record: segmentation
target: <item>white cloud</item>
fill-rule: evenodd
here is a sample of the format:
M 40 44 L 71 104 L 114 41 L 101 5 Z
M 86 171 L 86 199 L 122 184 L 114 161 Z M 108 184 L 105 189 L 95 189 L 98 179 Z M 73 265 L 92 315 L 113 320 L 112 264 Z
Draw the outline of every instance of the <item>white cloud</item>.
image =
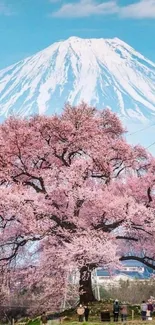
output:
M 96 0 L 80 0 L 76 2 L 69 2 L 64 4 L 56 11 L 51 14 L 51 16 L 58 17 L 66 17 L 70 18 L 87 17 L 95 15 L 109 15 L 116 14 L 121 17 L 128 18 L 126 17 L 132 18 L 136 18 L 140 19 L 147 18 L 155 18 L 155 0 L 139 0 L 133 4 L 123 6 L 119 6 L 119 1 L 117 0 L 104 0 L 100 1 Z M 61 0 L 50 0 L 51 3 L 58 2 Z
M 120 12 L 121 16 L 125 17 L 138 18 L 140 19 L 145 18 L 155 18 L 155 0 L 143 0 L 139 1 L 134 4 L 129 5 L 122 8 L 121 8 Z
M 59 17 L 86 17 L 94 15 L 105 15 L 110 14 L 117 13 L 118 9 L 118 7 L 116 3 L 116 1 L 112 1 L 102 2 L 99 3 L 94 0 L 80 0 L 79 2 L 73 3 L 67 3 L 63 5 L 62 6 L 59 10 L 53 13 L 52 16 Z

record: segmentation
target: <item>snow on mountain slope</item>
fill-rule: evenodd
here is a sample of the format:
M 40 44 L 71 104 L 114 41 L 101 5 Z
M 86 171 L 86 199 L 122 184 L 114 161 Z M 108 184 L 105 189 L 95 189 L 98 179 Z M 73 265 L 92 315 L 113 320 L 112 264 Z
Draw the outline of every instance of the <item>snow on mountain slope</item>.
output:
M 35 113 L 44 114 L 50 114 L 53 112 L 59 112 L 67 100 L 71 103 L 76 104 L 83 100 L 99 107 L 110 107 L 123 118 L 131 118 L 134 120 L 146 121 L 155 118 L 155 64 L 145 58 L 131 47 L 122 41 L 116 38 L 112 39 L 81 39 L 76 37 L 72 37 L 65 41 L 55 43 L 41 52 L 0 71 L 0 116 L 5 117 L 12 113 L 24 116 Z

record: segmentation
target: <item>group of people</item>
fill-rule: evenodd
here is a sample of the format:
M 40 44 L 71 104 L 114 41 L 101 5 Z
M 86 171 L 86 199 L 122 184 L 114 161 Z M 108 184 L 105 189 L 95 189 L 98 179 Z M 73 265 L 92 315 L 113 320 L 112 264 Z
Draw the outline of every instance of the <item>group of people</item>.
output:
M 125 303 L 119 304 L 119 302 L 117 299 L 114 301 L 113 308 L 114 322 L 118 322 L 119 318 L 119 316 L 121 317 L 121 321 L 124 322 L 127 320 L 128 311 L 127 306 Z M 151 320 L 154 309 L 154 302 L 153 304 L 152 300 L 148 300 L 148 302 L 142 301 L 141 306 L 141 316 L 143 321 L 147 320 Z M 90 311 L 90 310 L 88 306 L 83 306 L 81 303 L 77 309 L 77 313 L 79 318 L 79 322 L 83 322 L 84 320 L 87 322 L 88 322 Z M 42 325 L 46 325 L 48 320 L 46 313 L 43 313 L 41 317 L 41 323 Z
M 121 315 L 121 319 L 122 321 L 126 321 L 127 319 L 127 307 L 125 303 L 120 306 L 118 300 L 116 299 L 114 303 L 113 308 L 114 322 L 118 322 L 119 316 L 120 315 Z M 85 306 L 80 305 L 77 309 L 77 313 L 79 318 L 79 322 L 83 322 L 85 318 L 86 323 L 88 321 L 90 310 L 88 306 L 83 307 Z
M 154 305 L 152 301 L 150 300 L 147 301 L 149 302 L 142 301 L 141 308 L 141 314 L 142 320 L 150 320 L 152 319 L 152 315 L 154 310 Z
M 83 322 L 85 318 L 85 320 L 87 323 L 88 321 L 90 310 L 88 306 L 84 306 L 84 308 L 81 303 L 80 305 L 77 309 L 77 313 L 79 318 L 79 322 Z
M 127 321 L 128 309 L 126 303 L 119 304 L 119 300 L 118 302 L 117 298 L 114 302 L 113 306 L 113 310 L 114 322 L 118 322 L 120 316 L 122 322 L 123 322 Z M 151 300 L 150 300 L 147 302 L 143 301 L 141 305 L 141 316 L 143 321 L 152 319 L 152 315 L 154 310 L 154 306 Z M 83 322 L 84 318 L 87 323 L 88 320 L 90 311 L 88 307 L 89 306 L 84 307 L 81 305 L 80 305 L 77 310 L 77 313 L 79 317 L 79 322 Z
M 114 318 L 114 322 L 118 322 L 119 316 L 119 315 L 121 316 L 121 320 L 122 322 L 127 320 L 127 313 L 128 315 L 127 309 L 127 305 L 124 303 L 120 305 L 117 299 L 116 299 L 113 305 L 113 312 Z
M 121 315 L 121 319 L 122 321 L 126 321 L 127 319 L 128 310 L 127 312 L 127 306 L 126 304 L 122 304 L 120 307 L 118 300 L 115 300 L 113 307 L 114 321 L 115 322 L 117 322 L 119 317 L 119 313 Z M 141 308 L 141 317 L 143 321 L 148 320 L 152 320 L 152 316 L 154 309 L 154 305 L 152 300 L 148 300 L 148 302 L 142 301 Z

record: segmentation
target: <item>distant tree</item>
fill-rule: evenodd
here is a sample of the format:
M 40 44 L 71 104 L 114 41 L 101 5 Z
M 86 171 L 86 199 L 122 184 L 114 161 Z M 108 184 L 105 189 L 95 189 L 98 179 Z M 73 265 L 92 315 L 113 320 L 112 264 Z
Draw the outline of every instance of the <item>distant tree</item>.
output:
M 143 300 L 147 301 L 151 296 L 154 297 L 155 287 L 155 280 L 152 278 L 153 279 L 141 281 L 137 280 L 128 280 L 126 281 L 122 280 L 118 283 L 112 284 L 111 286 L 104 288 L 104 285 L 100 287 L 101 299 L 105 298 L 105 294 L 108 298 L 116 299 L 120 299 L 118 300 L 123 302 L 123 301 L 127 302 L 131 304 L 140 304 Z
M 28 296 L 26 292 L 24 294 L 23 287 L 19 284 L 19 280 L 11 274 L 9 269 L 8 266 L 6 271 L 6 269 L 1 270 L 0 275 L 0 320 L 2 321 L 6 321 L 11 323 L 13 317 L 15 321 L 20 318 L 23 317 L 27 316 L 27 312 L 29 308 L 30 304 L 30 296 Z

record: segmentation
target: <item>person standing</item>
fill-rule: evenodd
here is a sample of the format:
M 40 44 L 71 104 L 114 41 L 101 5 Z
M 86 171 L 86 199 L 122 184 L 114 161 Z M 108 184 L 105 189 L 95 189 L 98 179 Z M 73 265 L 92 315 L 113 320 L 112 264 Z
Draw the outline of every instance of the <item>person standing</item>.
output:
M 85 321 L 88 322 L 88 321 L 90 310 L 88 306 L 85 306 L 84 317 L 85 315 Z
M 144 301 L 142 301 L 141 308 L 141 316 L 143 321 L 147 320 L 146 319 L 147 307 L 147 305 L 145 301 Z
M 83 322 L 84 314 L 85 310 L 83 306 L 80 304 L 80 305 L 77 309 L 77 313 L 79 317 L 79 322 Z
M 124 302 L 121 307 L 121 320 L 122 322 L 127 320 L 127 306 Z
M 120 308 L 118 300 L 116 299 L 113 306 L 114 321 L 114 322 L 118 322 L 118 320 Z
M 41 324 L 43 325 L 47 324 L 48 320 L 45 312 L 44 311 L 41 317 Z
M 148 314 L 150 314 L 149 317 L 152 317 L 153 311 L 154 307 L 153 309 L 153 304 L 151 300 L 148 301 L 147 309 L 150 313 Z

